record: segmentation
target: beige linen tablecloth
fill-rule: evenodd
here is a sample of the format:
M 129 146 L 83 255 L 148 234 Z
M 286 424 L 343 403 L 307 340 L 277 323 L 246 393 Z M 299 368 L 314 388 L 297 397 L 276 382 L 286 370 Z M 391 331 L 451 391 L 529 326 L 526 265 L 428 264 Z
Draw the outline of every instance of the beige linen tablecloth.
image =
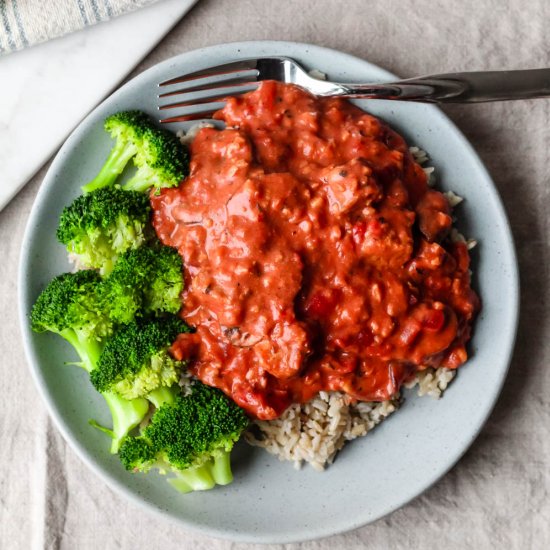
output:
M 488 167 L 506 204 L 517 245 L 522 281 L 520 330 L 511 370 L 500 399 L 487 425 L 466 455 L 435 487 L 391 516 L 353 532 L 321 541 L 272 547 L 309 550 L 341 548 L 419 549 L 466 548 L 544 549 L 550 547 L 550 375 L 549 298 L 550 99 L 523 102 L 451 107 L 444 109 L 468 137 Z M 177 53 L 218 42 L 252 39 L 286 39 L 320 44 L 361 56 L 404 77 L 456 70 L 550 67 L 550 4 L 545 0 L 468 0 L 460 2 L 425 0 L 350 0 L 343 2 L 324 0 L 279 1 L 267 0 L 203 0 L 139 67 L 135 74 Z M 0 548 L 7 550 L 48 548 L 69 550 L 104 549 L 245 549 L 253 546 L 227 543 L 198 535 L 151 515 L 112 492 L 84 466 L 55 430 L 35 389 L 26 366 L 17 325 L 16 300 L 16 273 L 23 229 L 37 191 L 45 173 L 43 169 L 0 216 L 0 298 L 2 317 L 0 382 L 3 404 L 0 420 Z

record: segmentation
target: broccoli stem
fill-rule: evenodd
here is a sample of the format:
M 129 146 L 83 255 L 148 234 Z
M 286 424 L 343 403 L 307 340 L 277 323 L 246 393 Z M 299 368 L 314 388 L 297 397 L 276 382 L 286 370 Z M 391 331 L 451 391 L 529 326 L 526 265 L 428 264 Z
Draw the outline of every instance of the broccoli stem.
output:
M 175 476 L 167 480 L 174 488 L 183 493 L 211 489 L 216 485 L 226 485 L 231 483 L 233 479 L 230 462 L 230 452 L 224 451 L 217 455 L 200 466 L 178 471 Z
M 86 339 L 86 338 L 73 329 L 65 329 L 58 334 L 64 338 L 74 347 L 82 361 L 81 366 L 89 373 L 94 369 L 101 353 L 102 347 L 99 341 Z
M 113 427 L 112 431 L 103 430 L 110 434 L 112 438 L 111 451 L 112 455 L 118 453 L 122 441 L 128 434 L 133 429 L 141 422 L 147 413 L 150 405 L 146 399 L 140 398 L 129 400 L 124 399 L 110 392 L 104 392 L 102 394 L 110 410 L 113 421 Z
M 147 399 L 158 409 L 165 404 L 173 404 L 177 395 L 179 394 L 179 387 L 177 384 L 170 387 L 163 386 L 154 390 L 147 395 Z
M 168 483 L 178 491 L 183 494 L 189 493 L 194 491 L 194 488 L 190 485 L 183 479 L 179 477 L 167 478 Z
M 144 192 L 148 190 L 152 185 L 151 181 L 149 181 L 140 177 L 138 173 L 129 180 L 129 181 L 124 184 L 123 189 L 127 191 L 131 191 Z
M 85 194 L 97 189 L 111 185 L 115 182 L 117 178 L 122 172 L 132 157 L 136 154 L 137 150 L 136 146 L 130 142 L 123 142 L 114 146 L 109 155 L 105 163 L 95 178 L 81 188 Z
M 211 474 L 217 485 L 225 485 L 230 484 L 233 480 L 233 476 L 230 461 L 230 453 L 226 451 L 222 451 L 219 455 L 216 455 L 209 465 Z
M 149 405 L 148 400 L 141 398 L 127 400 L 110 392 L 101 392 L 110 410 L 114 429 L 111 430 L 102 426 L 94 420 L 89 421 L 90 425 L 104 432 L 112 438 L 111 453 L 116 454 L 124 437 L 142 421 L 148 411 Z M 82 361 L 80 365 L 89 373 L 95 368 L 103 347 L 99 341 L 86 339 L 73 329 L 66 329 L 60 333 L 75 349 Z
M 195 491 L 208 490 L 212 489 L 216 484 L 216 483 L 210 471 L 208 464 L 204 464 L 199 467 L 186 469 L 188 470 L 179 471 L 176 476 L 167 480 L 174 488 L 183 493 Z

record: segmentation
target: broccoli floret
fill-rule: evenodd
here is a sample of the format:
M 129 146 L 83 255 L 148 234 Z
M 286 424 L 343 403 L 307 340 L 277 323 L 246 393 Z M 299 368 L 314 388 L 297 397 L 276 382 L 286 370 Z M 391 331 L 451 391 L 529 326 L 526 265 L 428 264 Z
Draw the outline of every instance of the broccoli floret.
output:
M 111 391 L 127 399 L 146 397 L 153 391 L 160 388 L 172 386 L 178 382 L 181 371 L 187 364 L 183 361 L 177 361 L 167 352 L 179 333 L 189 332 L 189 327 L 179 318 L 174 315 L 157 319 L 135 321 L 118 331 L 106 344 L 95 369 L 90 374 L 91 381 L 98 391 Z M 159 396 L 155 397 L 157 405 Z
M 82 188 L 85 193 L 114 184 L 128 163 L 132 159 L 137 168 L 136 174 L 124 187 L 130 190 L 145 191 L 154 186 L 157 190 L 163 187 L 170 187 L 178 185 L 188 172 L 188 153 L 175 134 L 164 129 L 157 129 L 145 113 L 138 111 L 126 111 L 111 115 L 105 120 L 104 128 L 116 142 L 99 174 L 90 182 Z
M 230 452 L 249 422 L 243 410 L 219 390 L 197 382 L 193 385 L 191 394 L 185 397 L 179 396 L 171 403 L 163 403 L 154 414 L 150 423 L 140 436 L 126 438 L 121 446 L 119 456 L 124 467 L 135 472 L 147 472 L 154 467 L 162 473 L 172 472 L 176 475 L 168 480 L 175 488 L 184 493 L 196 490 L 205 490 L 213 488 L 216 484 L 225 485 L 231 482 L 233 478 L 230 462 Z
M 101 339 L 113 333 L 113 323 L 100 307 L 99 290 L 102 280 L 97 272 L 89 270 L 84 270 L 74 273 L 65 273 L 54 278 L 39 296 L 31 312 L 31 327 L 36 332 L 44 332 L 48 331 L 56 333 L 63 337 L 73 345 L 82 359 L 84 368 L 90 371 L 98 360 L 101 349 Z
M 143 136 L 150 127 L 151 123 L 147 115 L 140 111 L 124 111 L 112 115 L 106 118 L 104 124 L 104 128 L 111 136 L 115 140 L 115 144 L 111 151 L 105 163 L 96 177 L 82 188 L 85 193 L 114 184 L 116 180 L 128 163 L 137 153 L 139 147 L 141 147 Z
M 146 191 L 154 187 L 157 193 L 161 188 L 177 186 L 188 173 L 188 153 L 177 136 L 168 130 L 152 127 L 147 131 L 134 159 L 137 170 L 136 174 L 124 185 L 125 190 Z
M 66 245 L 68 252 L 77 256 L 80 263 L 85 267 L 99 269 L 102 274 L 110 272 L 119 255 L 129 249 L 137 248 L 147 240 L 152 233 L 149 221 L 151 208 L 148 197 L 140 192 L 124 191 L 118 187 L 108 187 L 80 196 L 69 206 L 63 210 L 57 231 L 57 237 L 60 242 Z
M 60 335 L 73 345 L 81 360 L 79 364 L 90 374 L 94 371 L 102 351 L 104 339 L 112 333 L 114 328 L 112 322 L 102 308 L 98 290 L 101 286 L 101 279 L 98 272 L 85 270 L 74 273 L 67 273 L 54 278 L 39 296 L 30 314 L 31 327 L 36 333 L 49 331 Z M 111 451 L 116 453 L 123 438 L 142 421 L 148 411 L 149 403 L 146 399 L 125 400 L 118 396 L 105 391 L 103 395 L 111 412 L 113 423 L 113 430 L 106 430 L 113 439 Z
M 177 250 L 171 247 L 159 244 L 155 246 L 149 247 L 145 253 L 149 255 L 154 254 L 153 264 L 154 276 L 149 277 L 148 284 L 144 286 L 144 305 L 147 312 L 154 314 L 165 312 L 172 313 L 177 313 L 181 308 L 181 294 L 184 288 L 183 271 L 183 262 L 181 257 Z
M 181 257 L 175 249 L 156 243 L 150 245 L 144 245 L 134 250 L 130 250 L 120 256 L 111 273 L 105 280 L 102 291 L 104 301 L 110 308 L 110 316 L 119 323 L 128 324 L 137 316 L 146 315 L 157 315 L 161 313 L 177 313 L 181 307 L 181 300 L 180 296 L 183 289 L 183 266 Z

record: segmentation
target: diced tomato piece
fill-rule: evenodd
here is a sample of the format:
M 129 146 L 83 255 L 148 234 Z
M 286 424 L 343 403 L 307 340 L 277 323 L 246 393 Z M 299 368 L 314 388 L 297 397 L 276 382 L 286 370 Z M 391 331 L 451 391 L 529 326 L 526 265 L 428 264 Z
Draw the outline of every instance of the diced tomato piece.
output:
M 443 310 L 435 309 L 431 309 L 426 311 L 422 323 L 423 327 L 428 330 L 437 331 L 441 330 L 444 325 L 445 321 L 445 314 Z
M 326 318 L 332 313 L 337 303 L 341 296 L 341 292 L 337 289 L 325 289 L 314 294 L 307 302 L 304 309 L 307 314 L 313 317 L 320 318 Z

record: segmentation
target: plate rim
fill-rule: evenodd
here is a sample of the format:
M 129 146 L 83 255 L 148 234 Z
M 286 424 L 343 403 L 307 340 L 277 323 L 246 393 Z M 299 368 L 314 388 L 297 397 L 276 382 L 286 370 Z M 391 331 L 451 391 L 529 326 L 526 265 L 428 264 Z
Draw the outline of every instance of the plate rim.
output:
M 335 529 L 330 527 L 308 527 L 299 535 L 295 534 L 287 536 L 283 533 L 278 538 L 251 531 L 244 533 L 199 525 L 182 516 L 177 516 L 140 497 L 101 467 L 73 435 L 47 389 L 42 372 L 30 342 L 27 314 L 30 299 L 27 292 L 26 277 L 31 259 L 28 253 L 36 218 L 40 215 L 43 200 L 53 184 L 58 167 L 63 163 L 66 153 L 70 154 L 81 127 L 107 101 L 114 98 L 129 85 L 146 74 L 177 63 L 186 56 L 212 52 L 224 48 L 272 48 L 288 47 L 297 48 L 306 56 L 309 49 L 342 55 L 371 67 L 388 79 L 397 78 L 393 74 L 377 65 L 359 57 L 342 51 L 313 44 L 293 41 L 250 40 L 216 44 L 183 52 L 154 65 L 127 81 L 86 115 L 66 139 L 56 154 L 43 180 L 28 217 L 22 242 L 17 280 L 19 319 L 26 361 L 35 385 L 55 425 L 65 440 L 82 461 L 110 488 L 145 510 L 152 512 L 158 517 L 178 524 L 197 533 L 236 542 L 261 543 L 290 543 L 314 540 L 344 533 L 381 519 L 415 499 L 435 485 L 455 465 L 471 446 L 485 425 L 499 398 L 511 364 L 519 324 L 520 288 L 519 269 L 516 249 L 507 213 L 495 183 L 473 146 L 451 119 L 436 106 L 429 106 L 430 110 L 460 137 L 478 171 L 490 182 L 489 188 L 493 199 L 500 209 L 504 223 L 503 239 L 511 256 L 510 273 L 511 291 L 513 295 L 511 318 L 510 337 L 505 348 L 506 363 L 496 384 L 492 388 L 491 395 L 485 403 L 482 419 L 461 451 L 446 461 L 446 466 L 440 470 L 420 492 L 393 505 L 383 513 L 370 518 L 358 515 L 353 519 Z

